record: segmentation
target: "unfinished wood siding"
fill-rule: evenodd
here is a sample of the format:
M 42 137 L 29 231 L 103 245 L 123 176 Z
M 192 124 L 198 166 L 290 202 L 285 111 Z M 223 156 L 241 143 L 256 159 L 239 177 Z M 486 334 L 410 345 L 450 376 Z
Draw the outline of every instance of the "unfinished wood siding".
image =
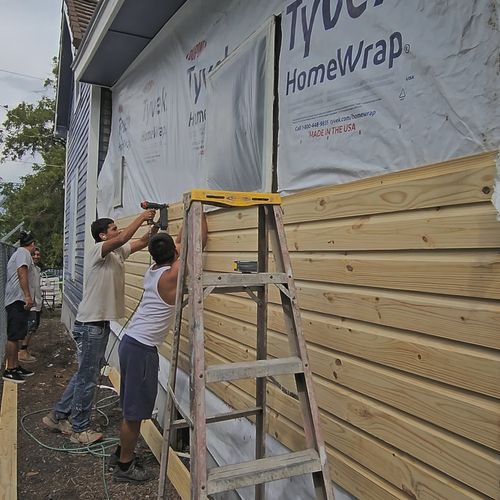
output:
M 283 199 L 284 217 L 317 397 L 334 480 L 352 494 L 360 498 L 478 499 L 500 497 L 500 225 L 491 202 L 497 152 L 492 152 L 337 186 L 306 191 Z M 254 359 L 256 304 L 243 294 L 209 296 L 205 302 L 206 364 Z M 213 271 L 231 271 L 233 260 L 255 258 L 256 212 L 253 208 L 209 213 L 209 236 L 204 268 Z M 299 408 L 291 377 L 281 377 L 268 385 L 269 433 L 293 450 L 304 446 Z M 287 339 L 275 289 L 270 290 L 268 351 L 271 357 L 287 354 Z M 149 261 L 147 252 L 139 252 L 126 263 L 126 302 L 130 314 L 141 295 L 142 277 Z M 237 409 L 253 405 L 255 385 L 250 380 L 211 385 L 211 390 Z M 170 232 L 178 232 L 181 212 L 179 205 L 170 208 Z M 181 366 L 186 367 L 188 344 L 186 336 L 181 340 Z M 160 351 L 169 356 L 169 336 Z
M 83 292 L 83 277 L 85 232 L 85 211 L 87 171 L 88 139 L 90 104 L 90 92 L 91 86 L 87 84 L 80 84 L 80 95 L 75 109 L 72 115 L 69 134 L 65 186 L 66 184 L 64 243 L 65 252 L 64 257 L 64 299 L 75 314 Z M 76 220 L 75 234 L 76 238 L 74 251 L 72 251 L 70 242 L 72 226 Z M 72 277 L 70 259 L 75 258 L 75 273 Z M 71 188 L 74 184 L 76 178 L 76 200 L 72 199 L 75 195 Z M 73 217 L 73 208 L 76 208 L 76 217 Z

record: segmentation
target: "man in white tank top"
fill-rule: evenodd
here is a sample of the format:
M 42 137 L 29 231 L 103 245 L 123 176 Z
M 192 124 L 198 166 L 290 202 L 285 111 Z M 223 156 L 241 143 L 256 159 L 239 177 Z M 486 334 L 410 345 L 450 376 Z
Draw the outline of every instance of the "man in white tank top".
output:
M 175 242 L 168 233 L 160 233 L 151 238 L 148 249 L 155 263 L 147 271 L 144 278 L 144 292 L 141 302 L 132 319 L 120 343 L 119 354 L 121 379 L 120 384 L 120 399 L 123 415 L 123 419 L 120 430 L 120 444 L 110 459 L 110 464 L 115 466 L 114 481 L 135 483 L 145 481 L 152 478 L 135 459 L 134 452 L 139 435 L 142 421 L 151 418 L 157 396 L 159 360 L 157 348 L 163 341 L 174 319 L 176 294 L 180 252 L 181 230 Z M 205 216 L 202 218 L 202 240 L 204 249 L 207 239 L 207 228 Z

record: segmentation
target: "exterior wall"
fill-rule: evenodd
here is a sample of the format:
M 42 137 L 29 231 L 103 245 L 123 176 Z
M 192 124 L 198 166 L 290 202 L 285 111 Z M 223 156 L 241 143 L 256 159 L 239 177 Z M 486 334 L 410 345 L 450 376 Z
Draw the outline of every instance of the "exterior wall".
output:
M 495 152 L 335 186 L 306 191 L 283 199 L 284 217 L 302 314 L 324 434 L 327 441 L 333 479 L 355 497 L 375 499 L 406 498 L 478 499 L 500 497 L 500 338 L 497 331 L 500 320 L 500 226 L 490 201 L 495 173 Z M 210 295 L 205 302 L 206 363 L 246 361 L 255 357 L 255 304 L 251 299 L 238 295 Z M 231 271 L 233 259 L 254 258 L 256 246 L 256 211 L 249 209 L 209 213 L 209 239 L 205 260 L 206 271 Z M 304 442 L 292 378 L 279 377 L 276 383 L 268 383 L 269 433 L 291 449 L 303 448 Z M 270 289 L 268 354 L 275 356 L 287 354 L 287 341 L 276 290 Z M 135 253 L 126 264 L 126 300 L 130 315 L 141 295 L 143 274 L 149 262 L 147 252 Z M 246 381 L 213 385 L 213 392 L 236 409 L 254 405 L 254 382 Z M 180 226 L 181 206 L 170 207 L 170 231 L 175 234 Z M 187 369 L 188 342 L 185 335 L 181 343 L 183 369 Z M 169 356 L 168 341 L 161 348 L 162 355 Z
M 67 149 L 66 184 L 64 242 L 65 253 L 64 258 L 64 281 L 63 320 L 67 327 L 71 326 L 68 322 L 68 318 L 74 318 L 78 305 L 82 298 L 84 273 L 84 254 L 86 230 L 85 226 L 86 212 L 86 194 L 90 114 L 91 92 L 91 86 L 86 84 L 80 84 L 80 95 L 71 118 Z M 71 190 L 76 181 L 76 214 L 72 214 L 75 206 L 74 194 Z M 75 243 L 74 248 L 71 241 L 73 229 L 75 232 Z M 73 274 L 71 260 L 75 258 Z

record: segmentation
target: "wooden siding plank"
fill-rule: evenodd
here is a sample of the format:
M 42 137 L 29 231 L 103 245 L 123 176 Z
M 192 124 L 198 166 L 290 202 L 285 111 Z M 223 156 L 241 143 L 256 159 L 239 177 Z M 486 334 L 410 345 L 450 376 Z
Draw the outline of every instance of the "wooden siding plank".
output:
M 17 499 L 17 399 L 17 385 L 6 380 L 3 385 L 0 414 L 0 498 L 15 500 Z
M 322 408 L 355 426 L 433 467 L 461 481 L 484 494 L 494 497 L 499 494 L 500 468 L 500 459 L 498 454 L 464 440 L 460 440 L 414 418 L 369 399 L 341 388 L 322 379 L 315 378 L 315 389 Z
M 417 292 L 407 292 L 341 285 L 332 285 L 315 282 L 297 282 L 299 304 L 303 309 L 397 328 L 406 329 L 448 339 L 500 349 L 500 335 L 498 335 L 498 326 L 500 322 L 500 303 L 491 301 L 434 295 Z M 279 298 L 278 291 L 271 287 L 269 294 L 270 300 L 278 304 Z
M 495 173 L 496 151 L 478 155 L 393 173 L 348 183 L 308 190 L 288 196 L 283 197 L 284 222 L 288 224 L 372 215 L 377 214 L 466 204 L 490 201 Z M 257 228 L 256 211 L 251 208 L 233 210 L 219 210 L 210 214 L 210 232 Z
M 308 350 L 312 371 L 331 381 L 376 399 L 481 444 L 500 451 L 500 401 L 494 401 L 411 375 L 362 360 L 326 348 L 309 345 Z M 255 329 L 253 325 L 221 316 L 220 312 L 227 313 L 230 307 L 226 305 L 225 309 L 217 309 L 218 313 L 207 312 L 203 321 L 207 328 L 243 345 L 255 349 Z M 284 355 L 287 351 L 287 338 L 270 330 L 268 344 L 270 355 L 275 357 Z M 214 310 L 211 298 L 206 303 L 207 309 Z M 246 313 L 242 312 L 239 316 L 242 320 Z
M 360 180 L 345 184 L 326 186 L 283 197 L 284 220 L 285 224 L 292 224 L 349 217 L 365 216 L 380 213 L 387 213 L 490 201 L 496 169 L 495 165 L 497 152 L 495 151 L 473 156 L 461 158 L 445 162 Z M 257 227 L 256 211 L 252 208 L 231 210 L 225 209 L 210 213 L 210 232 L 253 228 Z
M 285 216 L 285 223 L 295 223 L 307 221 L 399 211 L 489 201 L 493 190 L 493 182 L 495 175 L 496 151 L 457 159 L 404 171 L 395 172 L 350 183 L 309 190 L 285 198 L 283 205 Z
M 499 372 L 500 360 L 500 352 L 476 347 L 472 349 L 457 343 L 389 328 L 375 326 L 370 324 L 307 312 L 303 312 L 302 319 L 305 338 L 310 343 L 408 372 L 494 397 L 500 398 Z M 284 333 L 286 332 L 281 311 L 277 306 L 270 307 L 268 320 L 269 328 Z M 220 329 L 229 325 L 229 330 L 238 328 L 238 323 L 230 318 L 218 318 L 215 326 Z M 249 332 L 253 332 L 254 326 L 249 324 L 241 327 Z M 229 302 L 225 314 L 233 316 Z
M 500 299 L 500 252 L 488 251 L 466 251 L 458 252 L 444 251 L 412 252 L 368 252 L 348 253 L 344 255 L 302 252 L 290 254 L 296 280 L 302 280 L 403 290 L 493 299 Z M 231 272 L 234 259 L 255 260 L 254 253 L 219 252 L 206 255 L 206 271 Z
M 287 225 L 285 229 L 289 248 L 293 251 L 349 251 L 443 249 L 490 248 L 500 247 L 500 223 L 496 219 L 496 212 L 491 202 L 472 205 L 467 205 L 392 213 L 335 220 L 330 220 Z M 207 246 L 207 251 L 237 251 L 252 252 L 256 251 L 256 229 L 242 229 L 212 233 Z

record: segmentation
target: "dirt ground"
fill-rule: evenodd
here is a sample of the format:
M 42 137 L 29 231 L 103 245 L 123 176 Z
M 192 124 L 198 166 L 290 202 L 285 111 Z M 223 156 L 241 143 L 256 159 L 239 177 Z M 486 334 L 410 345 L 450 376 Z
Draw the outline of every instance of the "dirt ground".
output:
M 48 432 L 41 424 L 41 419 L 49 410 L 62 393 L 69 379 L 76 369 L 75 351 L 73 342 L 58 319 L 60 315 L 56 312 L 50 314 L 44 313 L 40 327 L 32 341 L 32 351 L 37 357 L 37 362 L 24 365 L 37 372 L 18 388 L 18 500 L 119 499 L 154 499 L 157 494 L 159 467 L 155 458 L 141 437 L 138 449 L 143 458 L 145 466 L 152 472 L 154 479 L 143 484 L 114 483 L 108 467 L 104 467 L 102 458 L 87 454 L 72 454 L 65 451 L 55 451 L 43 447 L 22 430 L 21 423 L 22 418 L 27 430 L 34 435 L 36 439 L 48 446 L 58 448 L 68 448 L 73 446 L 67 436 Z M 104 411 L 109 421 L 102 415 L 96 413 L 94 428 L 102 430 L 107 438 L 117 438 L 121 414 L 116 397 L 108 398 L 114 394 L 110 389 L 102 389 L 98 391 L 97 400 L 108 397 L 101 405 L 110 404 Z M 169 483 L 169 499 L 176 500 L 180 498 Z M 102 378 L 101 384 L 111 386 L 108 378 Z M 115 448 L 114 443 L 109 443 L 108 455 Z M 40 412 L 32 415 L 27 415 L 32 412 Z M 0 379 L 0 392 L 2 386 Z

